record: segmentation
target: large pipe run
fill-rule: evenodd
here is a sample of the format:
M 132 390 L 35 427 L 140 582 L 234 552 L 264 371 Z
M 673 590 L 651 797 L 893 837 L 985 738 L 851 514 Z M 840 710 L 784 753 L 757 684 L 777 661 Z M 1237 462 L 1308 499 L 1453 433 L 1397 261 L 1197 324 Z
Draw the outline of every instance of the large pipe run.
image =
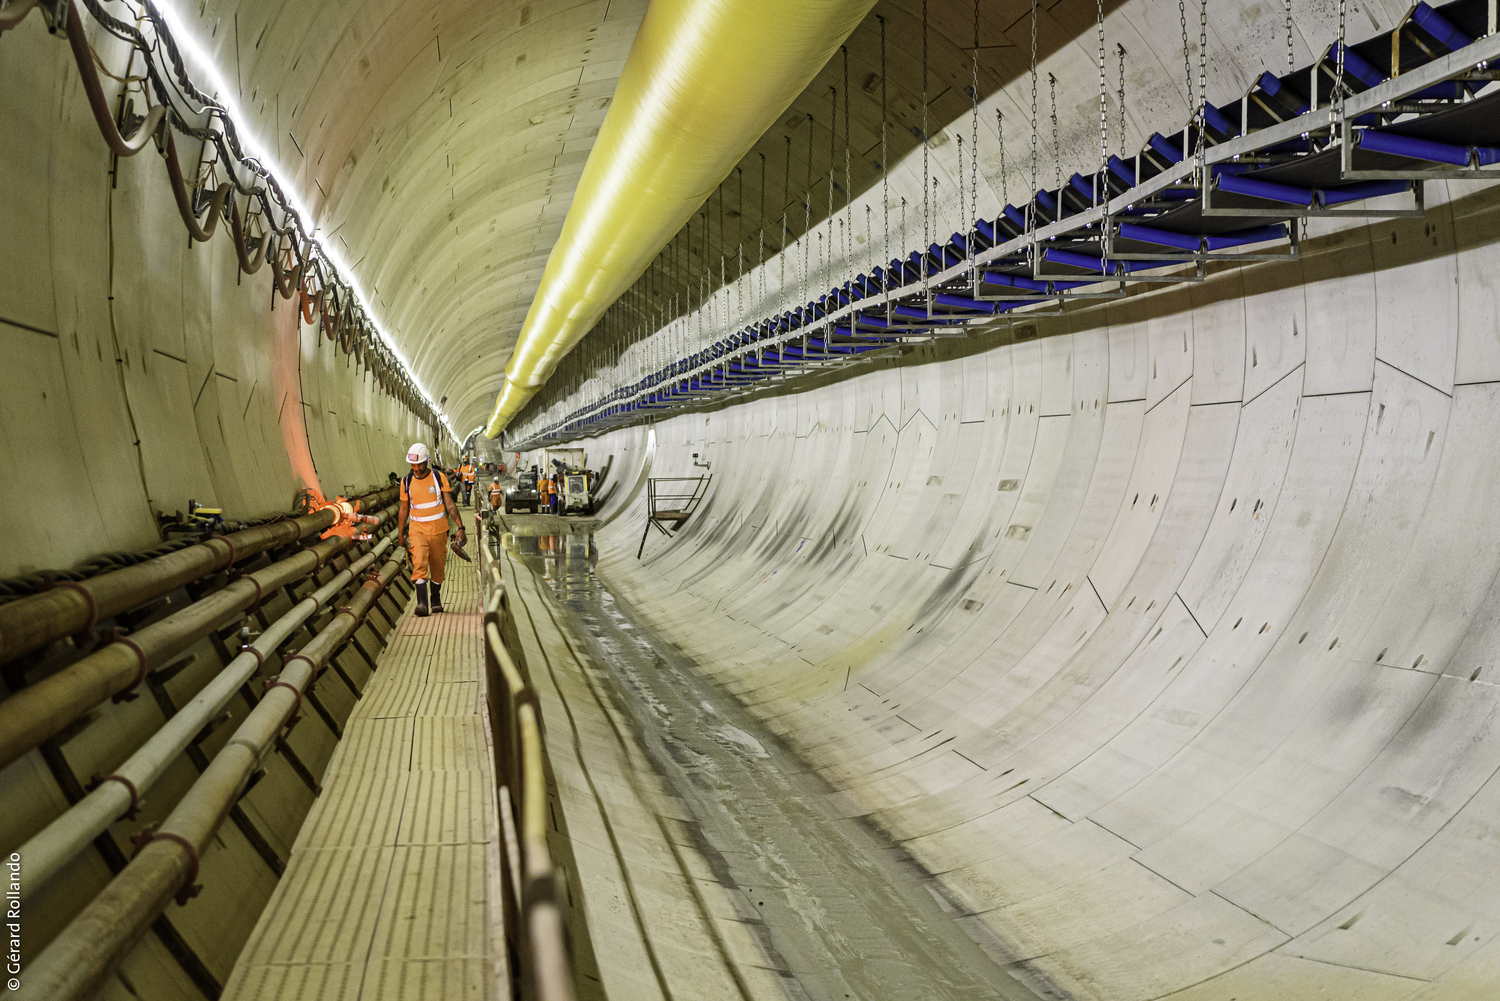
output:
M 59 639 L 87 630 L 99 621 L 107 619 L 270 548 L 286 545 L 333 525 L 335 514 L 328 509 L 253 527 L 224 536 L 213 536 L 205 542 L 80 582 L 64 581 L 53 589 L 0 605 L 0 663 L 5 663 Z M 365 510 L 374 510 L 395 502 L 395 486 L 361 496 Z
M 307 621 L 395 543 L 389 535 L 319 589 L 302 599 L 268 628 L 247 649 L 233 660 L 114 773 L 122 781 L 106 781 L 19 848 L 22 864 L 22 899 L 31 895 L 134 805 L 136 798 L 143 796 L 203 729 L 280 648 Z
M 174 898 L 193 893 L 201 855 L 282 730 L 300 707 L 303 695 L 332 656 L 336 654 L 406 559 L 402 549 L 384 564 L 378 575 L 365 582 L 350 602 L 318 636 L 285 661 L 281 675 L 156 832 L 150 834 L 133 860 L 51 943 L 21 974 L 29 996 L 58 1000 L 92 998 L 124 954 Z
M 315 573 L 352 544 L 348 538 L 336 536 L 309 547 L 288 558 L 247 575 L 183 609 L 103 647 L 0 702 L 0 769 L 57 733 L 104 700 L 135 687 L 152 671 L 235 615 L 256 606 L 262 598 L 281 587 Z
M 633 44 L 613 98 L 506 369 L 506 380 L 485 435 L 494 439 L 615 300 L 631 285 L 756 141 L 812 79 L 872 7 L 874 0 L 652 0 Z

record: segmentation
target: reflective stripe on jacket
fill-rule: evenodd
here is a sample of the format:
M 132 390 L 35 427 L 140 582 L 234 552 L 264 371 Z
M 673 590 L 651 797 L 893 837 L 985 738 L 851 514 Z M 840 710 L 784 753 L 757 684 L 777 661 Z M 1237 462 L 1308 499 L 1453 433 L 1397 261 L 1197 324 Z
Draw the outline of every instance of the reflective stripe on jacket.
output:
M 442 495 L 444 491 L 451 492 L 451 488 L 444 474 L 431 470 L 426 478 L 418 479 L 409 474 L 402 480 L 402 499 L 409 503 L 411 522 L 426 523 L 423 527 L 447 529 L 445 508 Z M 442 520 L 443 526 L 435 525 Z

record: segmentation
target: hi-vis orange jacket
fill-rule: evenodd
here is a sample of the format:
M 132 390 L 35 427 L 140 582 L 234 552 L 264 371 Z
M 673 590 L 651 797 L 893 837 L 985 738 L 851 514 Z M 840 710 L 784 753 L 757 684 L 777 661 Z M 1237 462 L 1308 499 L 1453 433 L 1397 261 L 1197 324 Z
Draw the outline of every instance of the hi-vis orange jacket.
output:
M 451 494 L 451 488 L 445 475 L 433 469 L 426 478 L 416 479 L 409 473 L 403 478 L 401 486 L 402 499 L 408 500 L 410 528 L 412 534 L 434 535 L 447 533 L 449 527 L 443 497 L 444 492 Z

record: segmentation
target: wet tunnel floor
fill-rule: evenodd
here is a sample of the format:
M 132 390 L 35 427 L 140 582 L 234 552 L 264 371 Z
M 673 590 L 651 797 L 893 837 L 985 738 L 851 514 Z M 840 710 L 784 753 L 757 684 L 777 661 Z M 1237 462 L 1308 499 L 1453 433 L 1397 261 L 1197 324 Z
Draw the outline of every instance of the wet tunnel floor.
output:
M 529 535 L 530 519 L 512 518 L 511 551 L 546 581 L 576 636 L 585 641 L 612 687 L 615 701 L 633 719 L 650 759 L 693 816 L 703 836 L 705 861 L 761 916 L 760 939 L 768 964 L 781 970 L 787 997 L 817 1001 L 907 999 L 1015 999 L 1036 997 L 994 963 L 941 906 L 925 884 L 931 879 L 857 821 L 833 815 L 815 789 L 816 780 L 728 694 L 703 677 L 692 663 L 642 626 L 596 572 L 597 554 L 584 522 L 569 527 L 580 534 Z

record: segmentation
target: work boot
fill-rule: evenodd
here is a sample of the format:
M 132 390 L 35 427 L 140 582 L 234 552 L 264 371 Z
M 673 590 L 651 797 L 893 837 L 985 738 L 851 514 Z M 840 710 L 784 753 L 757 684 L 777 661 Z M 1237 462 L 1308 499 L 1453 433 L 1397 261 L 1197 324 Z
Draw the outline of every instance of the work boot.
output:
M 441 582 L 432 581 L 429 585 L 431 597 L 430 608 L 433 613 L 441 613 L 445 611 L 441 600 Z
M 419 581 L 415 583 L 416 602 L 415 609 L 415 615 L 419 617 L 425 617 L 429 614 L 428 597 L 428 583 L 425 581 Z

